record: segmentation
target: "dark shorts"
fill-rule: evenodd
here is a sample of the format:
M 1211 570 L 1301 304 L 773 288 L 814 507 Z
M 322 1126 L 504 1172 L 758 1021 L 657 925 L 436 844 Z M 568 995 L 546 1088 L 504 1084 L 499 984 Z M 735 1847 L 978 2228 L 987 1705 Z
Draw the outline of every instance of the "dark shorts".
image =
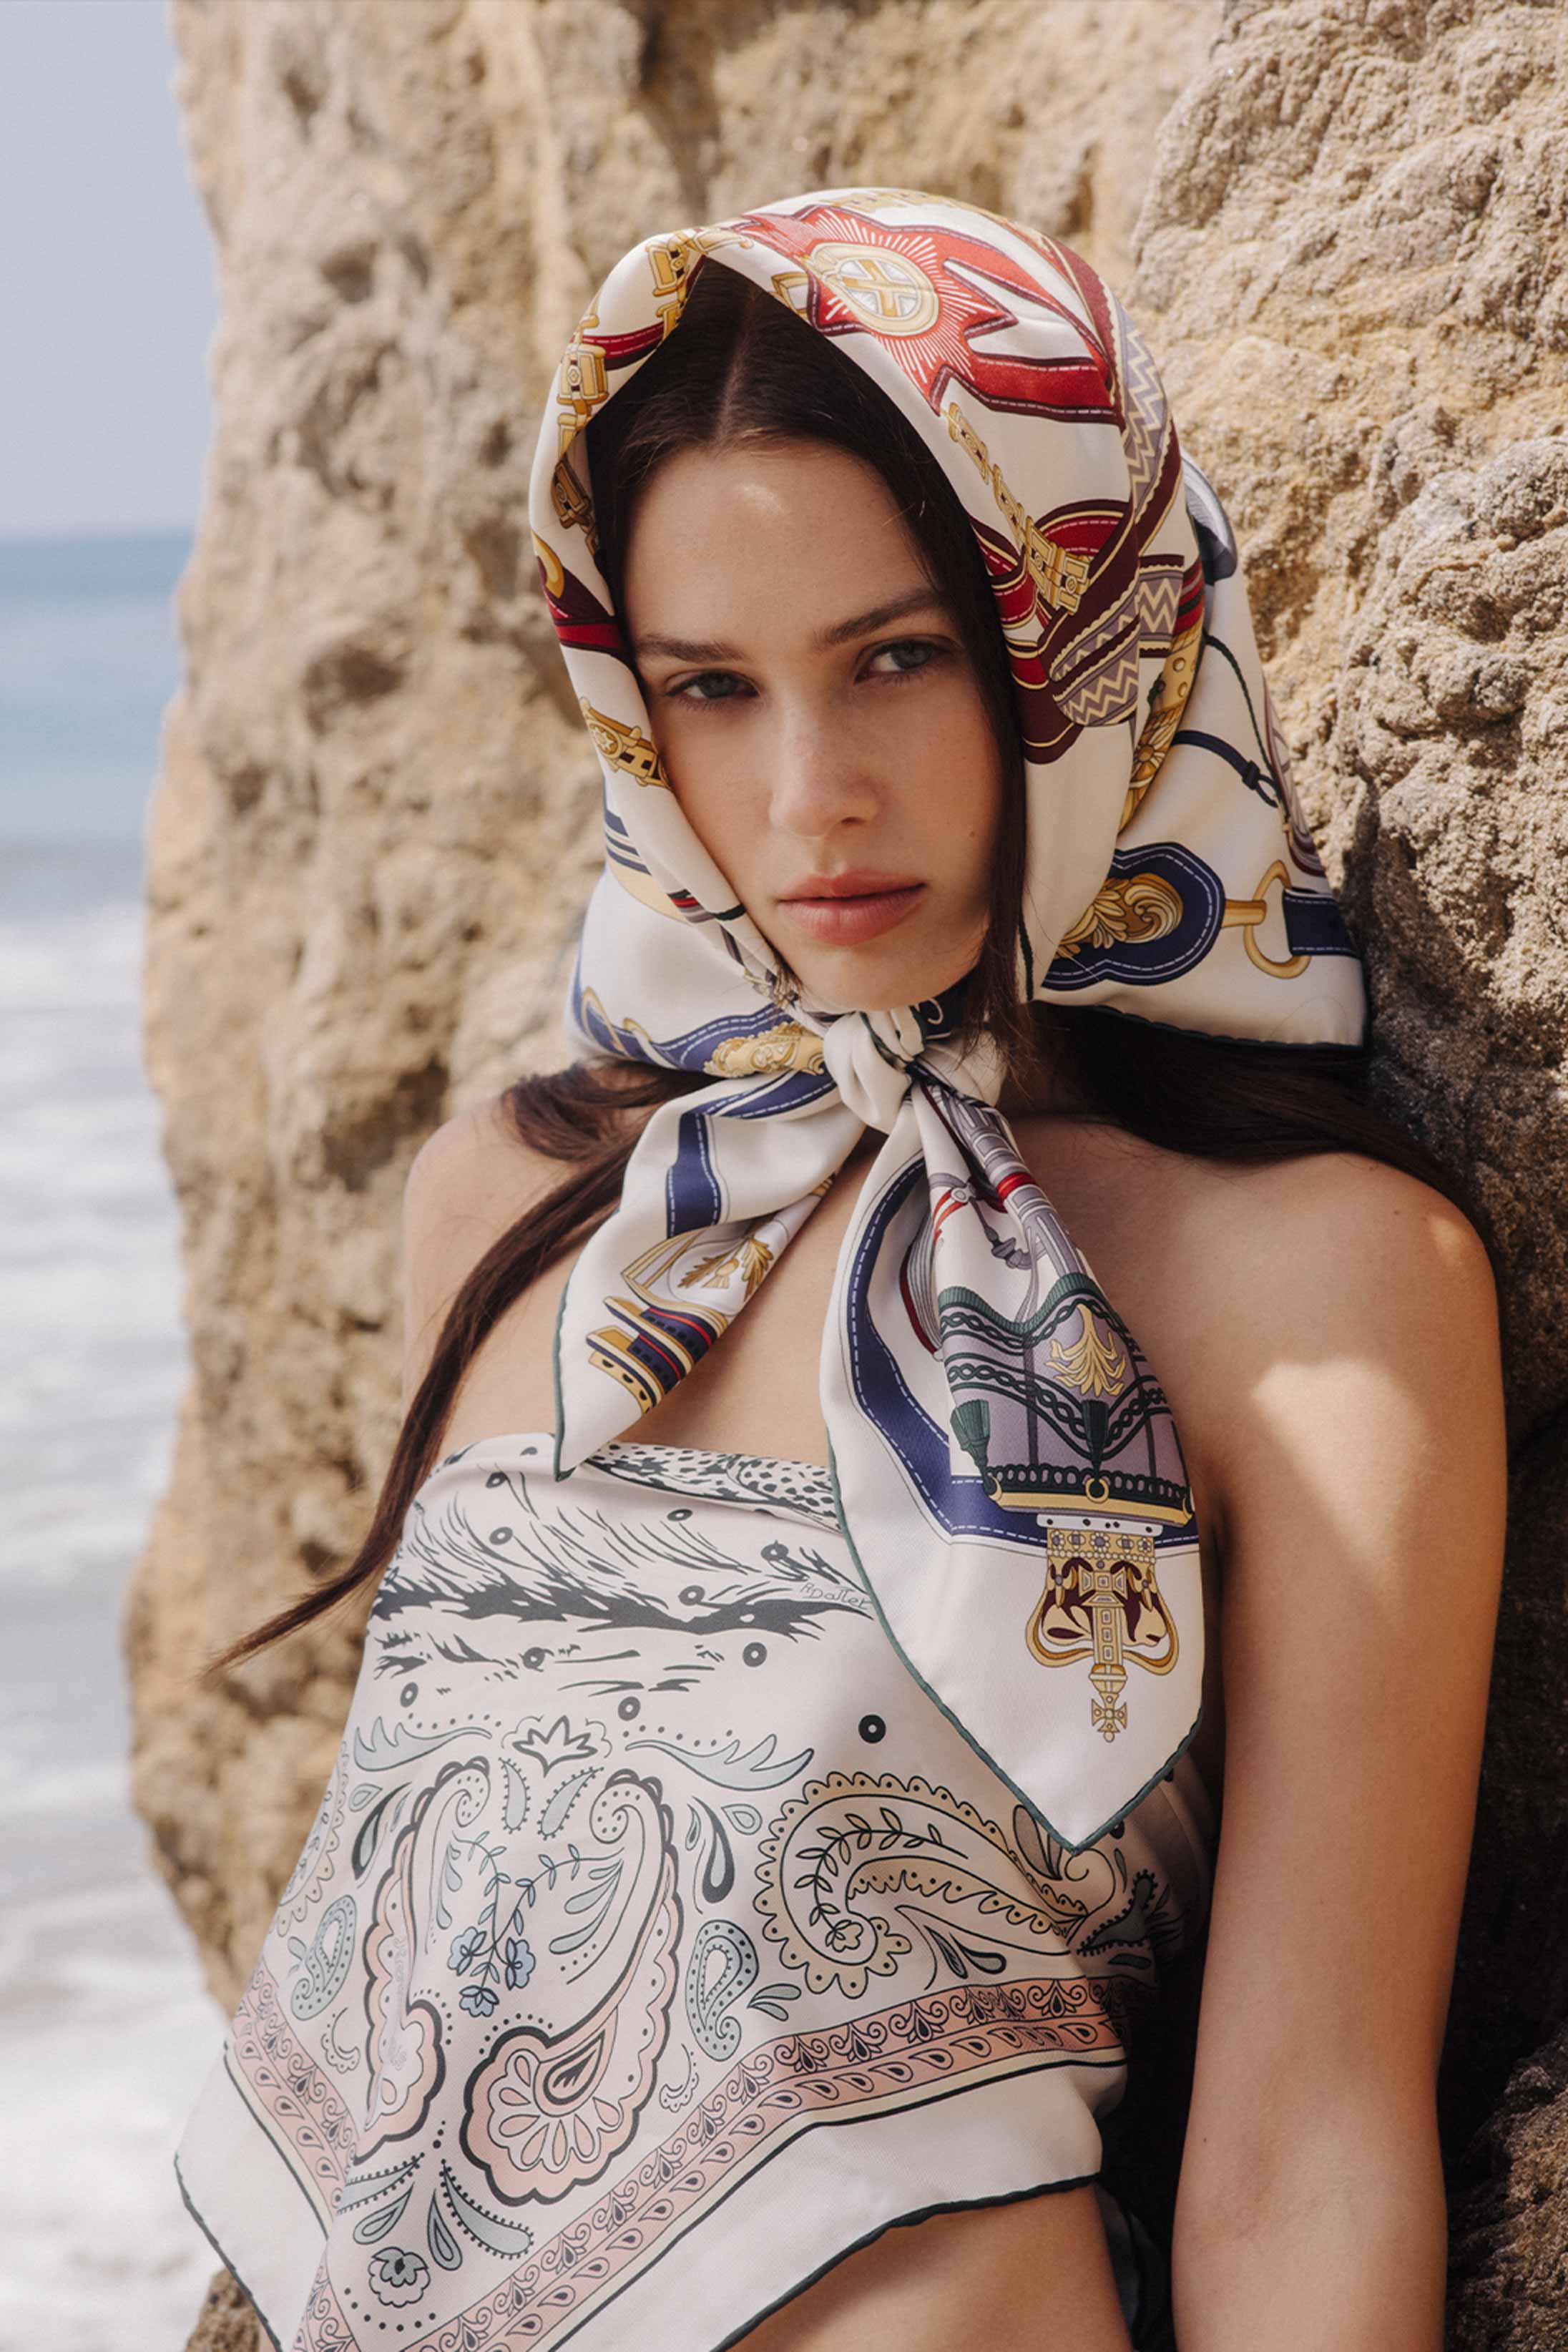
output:
M 1095 2186 L 1117 2285 L 1134 2352 L 1176 2352 L 1172 2315 L 1169 2264 L 1159 2244 L 1133 2210 L 1098 2181 Z

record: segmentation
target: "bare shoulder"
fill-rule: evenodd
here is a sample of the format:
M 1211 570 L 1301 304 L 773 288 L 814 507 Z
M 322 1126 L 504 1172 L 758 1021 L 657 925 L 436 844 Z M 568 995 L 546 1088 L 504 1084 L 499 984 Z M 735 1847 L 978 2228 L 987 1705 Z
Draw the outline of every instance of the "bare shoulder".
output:
M 496 1242 L 521 1218 L 573 1177 L 581 1163 L 553 1156 L 528 1139 L 517 1121 L 509 1094 L 503 1093 L 457 1113 L 431 1133 L 416 1154 L 405 1179 L 402 1226 L 405 1396 L 411 1396 L 426 1369 L 446 1315 L 465 1281 Z M 606 1074 L 612 1086 L 633 1085 L 638 1073 L 611 1066 Z M 627 1138 L 636 1132 L 636 1108 L 627 1106 Z
M 1445 1532 L 1426 1518 L 1443 1465 L 1465 1465 L 1466 1475 L 1447 1498 L 1447 1534 L 1473 1553 L 1490 1552 L 1500 1517 L 1505 1456 L 1498 1301 L 1489 1259 L 1476 1229 L 1455 1204 L 1415 1176 L 1352 1153 L 1333 1152 L 1255 1169 L 1215 1171 L 1193 1185 L 1186 1263 L 1203 1269 L 1193 1287 L 1193 1328 L 1183 1370 L 1205 1434 L 1205 1459 L 1231 1564 L 1342 1550 L 1345 1518 L 1384 1532 L 1383 1576 L 1411 1572 Z
M 1020 1148 L 1097 1268 L 1115 1263 L 1131 1307 L 1141 1299 L 1162 1319 L 1175 1312 L 1186 1329 L 1271 1346 L 1319 1318 L 1384 1319 L 1394 1309 L 1403 1324 L 1436 1315 L 1488 1320 L 1496 1306 L 1489 1260 L 1475 1227 L 1447 1198 L 1412 1175 L 1360 1153 L 1334 1150 L 1258 1164 L 1218 1161 L 1163 1149 L 1118 1129 L 1089 1123 L 1020 1122 Z
M 563 1179 L 564 1166 L 533 1148 L 521 1134 L 504 1093 L 453 1115 L 427 1137 L 410 1165 L 403 1195 L 405 1250 L 439 1255 L 449 1247 L 468 1252 L 477 1233 L 487 1230 L 490 1240 Z
M 1027 1121 L 1019 1143 L 1113 1304 L 1125 1315 L 1170 1395 L 1221 1549 L 1254 1497 L 1274 1501 L 1286 1454 L 1310 1476 L 1347 1474 L 1352 1458 L 1383 1466 L 1447 1442 L 1463 1426 L 1495 1451 L 1500 1397 L 1497 1302 L 1489 1262 L 1475 1227 L 1447 1198 L 1412 1175 L 1358 1153 L 1339 1150 L 1248 1166 L 1168 1151 L 1114 1128 Z
M 419 1149 L 408 1171 L 404 1193 L 401 1248 L 405 1399 L 411 1398 L 426 1368 L 448 1309 L 469 1275 L 492 1246 L 528 1210 L 546 1199 L 570 1172 L 566 1165 L 534 1148 L 521 1135 L 504 1094 L 457 1113 L 434 1130 Z
M 1486 1265 L 1486 1254 L 1473 1225 L 1454 1202 L 1414 1175 L 1358 1152 L 1331 1150 L 1255 1166 L 1193 1161 L 1203 1203 L 1215 1217 L 1240 1212 L 1244 1231 L 1257 1247 L 1294 1238 L 1310 1247 L 1392 1246 L 1425 1261 L 1462 1268 Z
M 1334 1150 L 1250 1168 L 1190 1161 L 1174 1208 L 1210 1274 L 1203 1285 L 1244 1354 L 1361 1335 L 1381 1344 L 1470 1343 L 1495 1327 L 1497 1302 L 1489 1259 L 1476 1228 L 1454 1202 L 1412 1174 L 1356 1153 Z
M 1376 1394 L 1385 1422 L 1395 1390 L 1408 1406 L 1478 1399 L 1480 1389 L 1499 1381 L 1498 1303 L 1489 1259 L 1475 1226 L 1452 1202 L 1416 1177 L 1356 1152 L 1331 1151 L 1253 1167 L 1190 1160 L 1158 1187 L 1165 1262 L 1160 1273 L 1166 1318 L 1182 1318 L 1188 1379 L 1200 1391 L 1207 1429 L 1231 1431 L 1237 1444 L 1278 1413 L 1300 1411 L 1308 1391 L 1369 1405 Z M 1167 1286 L 1179 1280 L 1185 1287 L 1181 1300 Z

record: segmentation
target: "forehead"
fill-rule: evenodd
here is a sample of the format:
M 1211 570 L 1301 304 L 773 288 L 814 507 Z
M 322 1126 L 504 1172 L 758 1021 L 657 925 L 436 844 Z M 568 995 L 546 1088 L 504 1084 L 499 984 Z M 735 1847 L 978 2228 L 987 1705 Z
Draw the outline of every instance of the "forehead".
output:
M 681 452 L 660 467 L 639 501 L 629 536 L 625 570 L 627 605 L 637 621 L 736 618 L 736 608 L 783 596 L 848 611 L 907 591 L 926 579 L 921 551 L 883 478 L 867 462 L 826 444 L 791 440 Z

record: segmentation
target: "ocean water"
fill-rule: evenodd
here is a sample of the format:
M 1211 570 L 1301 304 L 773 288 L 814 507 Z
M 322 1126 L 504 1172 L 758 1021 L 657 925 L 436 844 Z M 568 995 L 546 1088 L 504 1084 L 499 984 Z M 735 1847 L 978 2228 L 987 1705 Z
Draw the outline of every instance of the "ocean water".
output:
M 127 1790 L 128 1713 L 120 1644 L 124 1591 L 169 1467 L 174 1414 L 186 1373 L 175 1212 L 159 1151 L 159 1113 L 142 1076 L 140 1034 L 142 822 L 157 756 L 158 719 L 178 673 L 169 595 L 189 544 L 179 533 L 108 541 L 0 542 L 0 1287 L 5 1343 L 0 1360 L 0 2352 L 179 2352 L 215 2262 L 182 2208 L 170 2161 L 174 2140 L 222 2031 L 184 1927 L 153 1869 Z

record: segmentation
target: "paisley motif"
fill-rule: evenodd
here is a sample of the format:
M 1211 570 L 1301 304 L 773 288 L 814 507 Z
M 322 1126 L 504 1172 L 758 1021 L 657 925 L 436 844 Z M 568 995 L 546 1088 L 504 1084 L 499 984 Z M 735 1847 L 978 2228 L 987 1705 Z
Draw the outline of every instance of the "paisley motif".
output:
M 689 2023 L 700 2046 L 713 2059 L 732 2059 L 741 2045 L 742 2029 L 739 2019 L 730 2012 L 758 1979 L 759 1966 L 755 1946 L 745 1930 L 728 1919 L 711 1919 L 704 1922 L 694 1940 L 686 1975 L 686 2006 Z
M 279 1917 L 296 1927 L 306 1922 L 321 1886 L 329 1881 L 339 1843 L 346 1801 L 350 1759 L 347 1748 L 341 1749 L 309 1834 L 279 1900 Z
M 343 1984 L 354 1955 L 356 1907 L 353 1895 L 343 1895 L 325 1908 L 310 1948 L 304 1950 L 300 1973 L 289 1993 L 289 2007 L 298 2019 L 311 2019 L 330 2005 Z
M 891 1975 L 910 1948 L 910 1937 L 895 1923 L 899 1907 L 884 1899 L 903 1893 L 934 1896 L 948 1906 L 972 1903 L 978 1917 L 1037 1935 L 1042 1969 L 1065 1950 L 1065 1939 L 1081 1922 L 1081 1906 L 1030 1879 L 1000 1829 L 949 1791 L 917 1778 L 834 1772 L 805 1786 L 777 1815 L 760 1848 L 758 1910 L 785 1967 L 803 1971 L 813 1993 L 837 1987 L 850 2000 L 864 1997 L 870 1977 Z
M 381 1885 L 364 1948 L 366 2048 L 370 2076 L 366 2115 L 367 2143 L 361 2160 L 386 2143 L 417 2132 L 441 2084 L 445 2069 L 442 2015 L 421 1985 L 434 1971 L 434 1946 L 444 1907 L 441 1884 L 446 1865 L 446 1836 L 452 1824 L 466 1825 L 480 1813 L 489 1790 L 489 1765 L 454 1761 L 441 1768 L 432 1786 L 421 1793 L 394 1847 L 390 1865 Z
M 583 2182 L 596 2179 L 631 2135 L 653 2085 L 656 2066 L 668 2035 L 681 1918 L 668 1816 L 653 1784 L 625 1771 L 613 1776 L 595 1795 L 589 1822 L 595 1838 L 620 1857 L 625 1889 L 618 1885 L 598 1963 L 614 1970 L 612 1981 L 589 2015 L 558 2032 L 521 2027 L 503 2035 L 469 2080 L 461 2143 L 497 2196 L 510 2204 L 556 2201 Z

